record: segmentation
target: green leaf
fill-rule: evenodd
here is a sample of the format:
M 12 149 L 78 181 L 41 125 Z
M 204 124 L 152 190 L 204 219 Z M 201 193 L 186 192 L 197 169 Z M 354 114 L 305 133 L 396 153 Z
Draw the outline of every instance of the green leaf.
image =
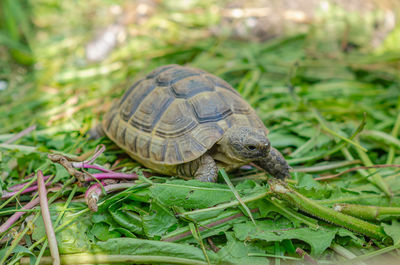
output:
M 101 223 L 95 223 L 91 229 L 90 232 L 94 235 L 100 240 L 105 241 L 111 238 L 117 238 L 121 236 L 121 235 L 119 232 L 110 230 L 110 225 L 107 224 L 103 222 L 99 222 Z
M 35 254 L 33 253 L 27 248 L 23 246 L 19 245 L 17 245 L 12 251 L 11 253 L 26 254 L 28 254 L 30 257 L 30 265 L 36 264 L 35 263 L 37 258 Z M 0 257 L 3 257 L 8 250 L 11 246 L 7 246 L 9 247 L 2 248 L 0 251 Z
M 256 227 L 250 222 L 234 225 L 234 231 L 237 238 L 241 240 L 255 239 L 262 240 L 269 242 L 281 241 L 287 239 L 295 239 L 303 241 L 307 243 L 311 246 L 311 254 L 314 256 L 318 256 L 323 253 L 323 251 L 329 247 L 336 233 L 337 228 L 329 228 L 321 227 L 317 230 L 313 230 L 309 228 L 294 228 L 288 220 L 281 218 L 277 220 L 268 220 L 258 221 L 257 224 L 258 228 Z
M 163 207 L 157 202 L 153 202 L 151 205 L 150 214 L 142 216 L 143 224 L 143 228 L 146 235 L 151 238 L 155 236 L 160 236 L 167 232 L 169 228 L 177 223 L 177 220 L 172 212 Z
M 384 223 L 382 223 L 383 228 L 385 233 L 393 239 L 394 246 L 400 243 L 400 222 L 399 222 L 396 220 L 392 220 L 392 224 L 391 225 Z
M 201 261 L 205 261 L 204 255 L 201 249 L 189 245 L 158 241 L 141 239 L 127 238 L 116 238 L 107 240 L 106 242 L 99 242 L 92 246 L 95 252 L 104 254 L 140 255 L 165 256 L 178 257 L 191 259 Z M 216 260 L 214 252 L 207 252 L 210 258 L 215 261 Z
M 261 265 L 265 265 L 269 264 L 268 259 L 263 257 L 255 257 L 249 256 L 249 253 L 258 253 L 265 254 L 264 248 L 253 243 L 240 241 L 236 239 L 233 232 L 228 232 L 224 234 L 226 234 L 227 240 L 227 244 L 218 251 L 218 255 L 221 260 L 224 260 L 232 264 L 244 264 Z
M 225 185 L 213 183 L 202 182 L 195 180 L 183 181 L 185 180 L 172 180 L 162 184 L 155 184 L 151 189 L 152 196 L 156 197 L 164 206 L 179 206 L 186 209 L 199 208 L 205 208 L 213 206 L 220 203 L 232 200 L 234 196 L 230 189 Z
M 70 175 L 66 169 L 61 165 L 57 163 L 58 164 L 54 164 L 54 165 L 56 169 L 56 174 L 54 179 L 53 182 L 58 182 L 66 177 L 70 176 Z
M 89 250 L 89 240 L 87 234 L 91 226 L 90 217 L 87 215 L 70 224 L 66 227 L 60 231 L 56 233 L 56 236 L 60 254 L 64 254 L 77 253 L 84 252 Z M 34 240 L 38 240 L 45 236 L 46 236 L 45 230 L 42 218 L 38 218 L 35 224 L 35 228 L 33 231 L 32 237 Z M 49 207 L 52 221 L 53 225 L 58 215 L 58 212 L 63 208 L 62 204 L 54 204 Z M 68 222 L 69 219 L 74 217 L 75 211 L 66 211 L 63 217 L 60 222 L 60 226 L 64 223 Z

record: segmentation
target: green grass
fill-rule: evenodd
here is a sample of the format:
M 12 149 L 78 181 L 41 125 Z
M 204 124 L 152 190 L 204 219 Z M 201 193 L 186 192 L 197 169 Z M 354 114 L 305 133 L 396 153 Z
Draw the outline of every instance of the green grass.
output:
M 54 190 L 49 191 L 50 207 L 55 219 L 61 214 L 56 227 L 59 249 L 65 260 L 74 260 L 73 254 L 80 253 L 91 261 L 96 253 L 105 261 L 139 260 L 143 263 L 157 262 L 154 253 L 171 258 L 171 262 L 251 263 L 264 264 L 268 261 L 296 264 L 295 248 L 304 249 L 316 259 L 340 262 L 355 256 L 360 261 L 398 247 L 398 215 L 389 215 L 383 220 L 371 221 L 385 240 L 373 240 L 370 247 L 367 235 L 352 231 L 352 227 L 338 227 L 317 210 L 310 215 L 272 191 L 262 196 L 269 187 L 265 182 L 265 174 L 255 170 L 242 170 L 229 175 L 245 205 L 243 209 L 225 184 L 205 184 L 175 180 L 166 184 L 167 178 L 155 177 L 145 183 L 142 178 L 133 186 L 119 193 L 109 194 L 100 198 L 98 213 L 90 213 L 82 200 L 88 185 L 79 185 L 61 165 L 50 162 L 46 153 L 55 151 L 77 156 L 87 153 L 103 142 L 107 149 L 95 162 L 109 169 L 118 161 L 118 171 L 140 172 L 141 167 L 129 158 L 108 139 L 88 140 L 87 131 L 98 123 L 113 100 L 118 97 L 137 79 L 158 66 L 175 63 L 201 68 L 225 79 L 251 104 L 270 131 L 270 142 L 281 151 L 294 169 L 289 185 L 318 209 L 328 211 L 336 203 L 344 203 L 388 207 L 400 207 L 400 176 L 398 167 L 361 168 L 327 181 L 315 181 L 318 177 L 337 174 L 355 166 L 372 166 L 378 164 L 400 164 L 399 138 L 400 116 L 400 50 L 395 40 L 400 36 L 398 26 L 376 49 L 370 46 L 374 23 L 379 17 L 380 12 L 364 14 L 344 13 L 337 6 L 319 14 L 323 19 L 318 23 L 310 25 L 308 30 L 278 37 L 265 42 L 253 42 L 233 39 L 227 34 L 213 36 L 208 28 L 220 26 L 219 6 L 213 1 L 194 1 L 188 6 L 177 7 L 169 0 L 154 10 L 155 14 L 140 24 L 132 22 L 125 26 L 128 36 L 101 63 L 89 63 L 85 58 L 85 45 L 100 31 L 116 20 L 109 11 L 113 4 L 124 4 L 120 1 L 5 1 L 0 1 L 3 12 L 8 9 L 10 16 L 1 16 L 0 25 L 0 80 L 7 82 L 7 88 L 0 92 L 0 193 L 6 194 L 7 187 L 23 182 L 24 178 L 40 169 L 47 175 L 54 175 Z M 15 223 L 12 229 L 0 235 L 0 256 L 11 265 L 22 257 L 13 251 L 18 250 L 32 256 L 43 255 L 43 261 L 49 261 L 43 223 L 37 207 Z M 32 199 L 32 195 L 18 195 L 6 204 L 1 200 L 0 223 L 4 223 L 15 210 Z M 4 143 L 18 132 L 32 125 L 38 125 L 36 130 L 11 144 Z M 217 254 L 211 251 L 207 236 L 221 249 Z M 344 247 L 353 254 L 340 255 L 338 246 Z M 36 219 L 34 228 L 27 228 L 26 223 L 31 218 Z M 172 237 L 181 238 L 174 243 L 159 240 Z M 285 261 L 282 256 L 291 257 L 295 261 Z M 249 210 L 257 226 L 250 221 Z M 230 193 L 222 197 L 221 189 Z M 345 36 L 346 26 L 351 34 Z M 136 247 L 145 245 L 140 252 Z M 71 202 L 71 192 L 76 200 Z

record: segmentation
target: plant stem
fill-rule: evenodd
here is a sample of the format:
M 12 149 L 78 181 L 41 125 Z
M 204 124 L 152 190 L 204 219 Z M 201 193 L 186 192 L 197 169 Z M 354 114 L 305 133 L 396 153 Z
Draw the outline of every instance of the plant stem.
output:
M 326 221 L 349 229 L 354 231 L 368 236 L 374 238 L 381 240 L 387 236 L 383 232 L 381 227 L 367 222 L 354 217 L 337 212 L 332 209 L 325 207 L 310 199 L 302 195 L 296 191 L 290 188 L 283 182 L 274 179 L 270 179 L 268 183 L 275 194 L 292 205 L 309 214 Z
M 32 178 L 29 182 L 25 184 L 25 186 L 13 195 L 1 205 L 0 204 L 0 209 L 1 209 L 14 199 L 16 197 L 19 195 L 26 189 L 35 181 L 36 181 L 37 177 L 36 176 Z
M 11 144 L 11 143 L 16 141 L 27 134 L 36 129 L 36 125 L 33 125 L 16 134 L 12 136 L 13 137 L 9 139 L 4 142 L 4 144 Z
M 130 182 L 126 183 L 122 183 L 112 184 L 105 186 L 104 187 L 104 183 L 99 184 L 97 183 L 88 188 L 85 193 L 85 200 L 88 206 L 91 211 L 96 212 L 98 208 L 97 207 L 97 203 L 102 193 L 101 191 L 101 187 L 103 187 L 105 191 L 106 194 L 112 192 L 121 190 L 129 188 L 136 185 L 136 183 Z
M 138 175 L 135 173 L 129 174 L 123 173 L 119 173 L 111 172 L 109 173 L 98 173 L 92 174 L 93 176 L 94 177 L 99 180 L 106 179 L 134 179 L 134 180 L 138 179 Z M 85 181 L 91 181 L 94 179 L 86 176 Z
M 27 182 L 23 183 L 22 183 L 14 185 L 8 188 L 10 190 L 15 191 L 20 189 L 24 187 L 26 183 Z M 32 176 L 33 178 L 35 174 L 33 172 L 30 177 L 28 177 L 27 181 L 28 179 L 28 181 L 32 179 Z M 46 176 L 44 176 L 44 180 L 46 180 L 50 177 L 52 176 L 50 175 Z
M 383 217 L 388 216 L 400 216 L 400 207 L 390 207 L 372 206 L 352 204 L 341 203 L 343 204 L 335 204 L 333 208 L 336 211 L 340 212 L 356 217 L 369 220 L 379 220 Z
M 347 249 L 335 243 L 332 243 L 330 247 L 333 250 L 340 255 L 348 259 L 352 259 L 357 257 L 356 255 Z M 366 264 L 360 261 L 360 262 L 353 263 L 356 265 L 367 265 Z
M 88 164 L 84 162 L 71 162 L 72 166 L 78 168 L 84 168 L 97 169 L 97 170 L 109 173 L 113 173 L 113 171 L 100 166 L 96 164 Z
M 237 191 L 230 180 L 226 173 L 224 169 L 220 169 L 220 171 L 219 171 L 221 175 L 227 184 L 230 189 L 233 193 L 237 200 L 245 210 L 248 215 L 255 226 L 256 224 L 256 223 L 254 219 L 250 210 L 242 199 Z
M 399 114 L 398 113 L 397 118 L 395 124 L 391 133 L 391 136 L 395 138 L 397 138 L 398 132 L 399 134 L 400 126 L 400 111 Z M 396 148 L 392 145 L 391 145 L 389 149 L 388 156 L 386 163 L 387 164 L 392 164 L 394 160 Z
M 350 144 L 366 152 L 367 150 L 358 143 L 353 141 L 352 138 L 347 138 L 330 129 L 326 124 L 322 117 L 320 115 L 316 110 L 314 110 L 315 116 L 319 122 L 322 130 L 329 133 L 330 134 L 337 137 Z
M 314 178 L 314 180 L 323 180 L 332 179 L 347 173 L 358 170 L 362 170 L 376 168 L 400 168 L 400 165 L 384 164 L 383 165 L 379 164 L 378 165 L 366 166 L 362 166 L 351 168 L 337 174 L 320 177 Z
M 26 152 L 38 152 L 37 150 L 37 148 L 32 146 L 18 145 L 12 144 L 8 144 L 0 143 L 0 148 L 2 148 L 12 150 L 18 150 Z M 43 153 L 41 152 L 39 152 L 39 153 Z
M 353 160 L 349 161 L 345 161 L 333 162 L 326 165 L 322 165 L 307 167 L 295 167 L 293 168 L 293 172 L 317 172 L 335 169 L 347 166 L 361 163 L 361 160 Z
M 235 200 L 230 202 L 218 205 L 213 207 L 202 209 L 186 212 L 180 213 L 179 216 L 186 217 L 196 214 L 208 212 L 218 210 L 222 210 L 231 207 L 239 206 L 240 205 L 239 201 Z M 242 198 L 242 202 L 246 203 L 258 200 L 263 198 L 269 194 L 269 192 L 265 192 L 257 194 Z
M 378 174 L 375 168 L 372 168 L 368 170 L 370 174 L 374 174 L 369 178 L 368 179 L 369 181 L 374 184 L 382 190 L 388 197 L 392 197 L 393 195 L 386 183 L 380 174 Z M 355 149 L 363 162 L 365 166 L 373 166 L 372 162 L 368 156 L 362 149 L 358 148 Z
M 60 263 L 60 259 L 57 242 L 55 234 L 51 220 L 50 214 L 47 197 L 47 193 L 43 177 L 43 173 L 40 169 L 37 174 L 37 178 L 39 190 L 39 196 L 42 215 L 49 244 L 51 255 L 53 259 L 53 265 L 59 265 Z
M 1 234 L 8 230 L 24 213 L 25 215 L 25 212 L 21 211 L 22 212 L 17 212 L 13 214 L 10 218 L 0 226 L 0 234 Z M 30 209 L 36 206 L 39 202 L 39 198 L 36 198 L 25 205 L 20 209 Z
M 207 265 L 207 263 L 199 260 L 175 257 L 165 256 L 150 256 L 128 255 L 114 255 L 92 254 L 83 253 L 79 254 L 75 254 L 65 255 L 60 256 L 62 264 L 100 264 L 109 263 L 114 264 L 119 263 L 142 264 L 167 263 L 172 264 L 195 265 Z M 43 265 L 52 264 L 52 260 L 49 256 L 41 258 L 41 264 Z M 29 258 L 21 258 L 21 264 L 29 264 Z
M 302 249 L 298 247 L 297 247 L 295 251 L 297 254 L 304 258 L 304 260 L 308 263 L 313 265 L 317 265 L 318 263 L 306 252 Z
M 199 232 L 206 231 L 204 230 L 209 229 L 213 227 L 218 227 L 221 225 L 226 225 L 226 223 L 237 218 L 244 216 L 245 215 L 241 212 L 235 209 L 235 212 L 224 212 L 219 216 L 218 217 L 199 222 L 198 224 L 199 228 Z M 185 226 L 186 227 L 179 228 L 176 230 L 166 235 L 161 239 L 162 241 L 173 242 L 178 241 L 191 236 L 192 234 L 189 227 Z M 255 212 L 259 211 L 257 210 L 259 209 L 253 209 L 250 211 Z
M 38 188 L 38 186 L 36 185 L 32 186 L 31 186 L 25 189 L 21 192 L 18 194 L 24 194 L 32 192 L 37 190 Z M 4 193 L 1 198 L 2 199 L 6 199 L 11 197 L 18 193 L 20 191 L 16 190 L 18 191 L 8 192 L 4 192 Z M 53 183 L 49 182 L 45 184 L 47 186 L 52 184 Z
M 369 131 L 365 131 L 361 134 L 359 135 L 362 136 L 367 137 L 376 141 L 381 142 L 390 146 L 392 146 L 398 149 L 400 149 L 400 140 L 399 140 L 395 137 L 389 134 L 379 131 L 371 130 L 367 130 Z
M 30 225 L 26 225 L 26 226 L 23 231 L 22 231 L 19 233 L 18 234 L 12 242 L 11 246 L 9 248 L 1 259 L 0 262 L 0 264 L 4 264 L 8 257 L 21 240 L 22 238 L 28 231 L 31 227 Z M 33 223 L 34 223 L 39 216 L 39 214 L 38 212 L 30 222 Z
M 400 244 L 396 244 L 398 245 L 393 245 L 388 247 L 382 248 L 375 251 L 358 256 L 355 258 L 340 262 L 342 263 L 340 264 L 353 264 L 360 261 L 365 260 L 371 259 L 371 258 L 376 256 L 381 255 L 390 251 L 400 248 Z
M 299 213 L 298 213 L 287 207 L 282 206 L 281 203 L 279 203 L 277 199 L 273 197 L 274 198 L 266 198 L 267 201 L 272 204 L 283 212 L 295 219 L 296 219 L 305 224 L 311 228 L 316 230 L 317 229 L 319 228 L 319 225 L 315 223 L 310 222 L 309 220 L 305 219 L 305 216 L 303 216 Z M 318 220 L 313 219 L 316 221 Z

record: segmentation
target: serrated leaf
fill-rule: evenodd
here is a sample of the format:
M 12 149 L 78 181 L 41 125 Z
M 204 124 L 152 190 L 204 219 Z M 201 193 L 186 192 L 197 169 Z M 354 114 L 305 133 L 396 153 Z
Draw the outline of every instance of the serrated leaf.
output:
M 257 228 L 250 222 L 239 224 L 235 224 L 233 229 L 237 238 L 241 240 L 255 239 L 262 240 L 269 242 L 281 241 L 287 239 L 295 239 L 303 241 L 307 243 L 311 246 L 311 254 L 314 256 L 318 256 L 323 253 L 324 250 L 329 247 L 336 233 L 337 228 L 328 229 L 330 228 L 321 227 L 317 230 L 313 230 L 307 227 L 305 228 L 293 228 L 290 222 L 285 219 L 281 218 L 275 221 L 269 220 L 257 221 Z
M 394 245 L 396 245 L 400 243 L 400 222 L 399 222 L 396 220 L 392 220 L 392 224 L 391 225 L 384 223 L 382 223 L 383 228 L 386 234 L 392 238 L 393 240 Z
M 205 262 L 205 259 L 203 253 L 200 249 L 190 245 L 173 243 L 160 241 L 148 240 L 143 239 L 123 238 L 116 239 L 111 239 L 105 242 L 99 242 L 93 246 L 94 251 L 98 253 L 105 254 L 138 255 L 161 256 L 165 256 L 185 258 Z M 212 261 L 216 261 L 216 255 L 211 252 L 207 252 Z
M 121 236 L 121 235 L 119 232 L 110 230 L 110 225 L 107 224 L 103 222 L 99 222 L 101 223 L 95 223 L 90 230 L 90 232 L 94 235 L 100 240 L 105 241 L 111 238 L 117 238 Z
M 142 215 L 143 224 L 143 228 L 146 235 L 151 238 L 155 236 L 160 236 L 164 234 L 170 227 L 177 223 L 177 219 L 174 217 L 173 213 L 160 205 L 156 201 L 151 204 L 150 214 L 146 215 Z
M 217 253 L 220 259 L 228 261 L 232 264 L 244 264 L 261 265 L 265 265 L 269 264 L 268 259 L 263 257 L 253 257 L 249 256 L 249 253 L 259 253 L 264 254 L 265 252 L 264 248 L 251 243 L 247 242 L 240 241 L 236 239 L 233 232 L 228 232 L 224 234 L 226 234 L 227 240 L 227 244 Z
M 30 257 L 30 265 L 36 264 L 35 263 L 37 258 L 35 254 L 33 253 L 27 248 L 23 246 L 19 245 L 17 245 L 11 252 L 11 253 L 15 253 L 28 254 Z M 8 249 L 12 247 L 11 246 L 5 247 L 0 250 L 0 257 L 3 257 L 8 250 Z
M 64 254 L 85 252 L 89 250 L 89 242 L 87 234 L 92 223 L 89 220 L 90 216 L 85 216 L 73 222 L 63 229 L 56 233 L 56 236 L 60 254 Z M 38 218 L 35 223 L 35 228 L 33 231 L 32 238 L 36 241 L 47 235 L 46 234 L 42 218 Z M 54 223 L 58 215 L 58 211 L 62 209 L 62 205 L 54 204 L 49 206 L 52 222 Z M 71 218 L 73 218 L 75 213 L 72 211 L 66 211 L 63 217 L 60 222 L 60 226 Z
M 183 181 L 185 180 L 172 180 L 162 184 L 154 184 L 152 188 L 150 189 L 153 196 L 165 206 L 178 206 L 186 209 L 201 208 L 205 208 L 213 206 L 217 204 L 232 200 L 234 196 L 230 189 L 225 185 L 213 183 L 202 182 L 195 180 Z

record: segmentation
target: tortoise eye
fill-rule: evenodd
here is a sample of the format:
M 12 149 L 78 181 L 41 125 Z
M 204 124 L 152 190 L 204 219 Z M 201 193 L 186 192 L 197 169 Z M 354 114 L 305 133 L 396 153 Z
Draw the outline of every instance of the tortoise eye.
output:
M 248 149 L 252 151 L 254 151 L 256 148 L 256 146 L 252 145 L 247 146 Z

